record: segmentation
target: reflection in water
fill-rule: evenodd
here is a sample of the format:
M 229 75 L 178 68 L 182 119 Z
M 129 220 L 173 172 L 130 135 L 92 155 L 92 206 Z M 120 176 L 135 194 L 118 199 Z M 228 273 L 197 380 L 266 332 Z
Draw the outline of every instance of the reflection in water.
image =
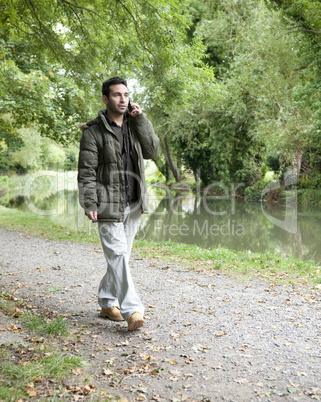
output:
M 321 214 L 319 210 L 312 210 L 292 211 L 298 216 L 297 229 L 294 233 L 290 233 L 275 224 L 267 216 L 271 216 L 280 221 L 285 220 L 285 208 L 280 206 L 263 204 L 264 214 L 260 204 L 246 202 L 237 198 L 219 199 L 197 195 L 180 193 L 175 195 L 160 193 L 150 189 L 150 214 L 143 215 L 141 227 L 136 238 L 160 241 L 165 241 L 171 239 L 172 241 L 198 245 L 202 247 L 213 248 L 220 246 L 233 250 L 250 250 L 254 252 L 263 252 L 268 251 L 285 256 L 298 256 L 305 259 L 310 258 L 321 260 L 320 240 L 321 236 Z M 58 224 L 77 230 L 91 232 L 97 232 L 97 225 L 92 225 L 86 217 L 78 202 L 78 194 L 75 186 L 68 185 L 66 189 L 59 189 L 53 192 L 49 185 L 46 192 L 43 187 L 29 192 L 27 197 L 20 195 L 11 198 L 1 199 L 2 205 L 45 216 Z
M 263 252 L 268 251 L 285 256 L 295 256 L 307 258 L 316 258 L 321 259 L 321 254 L 319 249 L 320 241 L 320 230 L 321 213 L 314 211 L 309 218 L 305 216 L 303 230 L 300 222 L 303 218 L 298 214 L 297 230 L 292 234 L 276 225 L 267 218 L 268 214 L 283 223 L 285 219 L 285 207 L 264 205 L 265 213 L 263 213 L 260 204 L 247 203 L 243 200 L 232 198 L 228 200 L 191 196 L 183 197 L 180 193 L 173 197 L 164 197 L 157 205 L 152 214 L 143 217 L 141 228 L 138 234 L 139 238 L 160 241 L 171 240 L 178 242 L 193 244 L 208 248 L 220 246 L 235 250 L 250 250 L 254 252 Z

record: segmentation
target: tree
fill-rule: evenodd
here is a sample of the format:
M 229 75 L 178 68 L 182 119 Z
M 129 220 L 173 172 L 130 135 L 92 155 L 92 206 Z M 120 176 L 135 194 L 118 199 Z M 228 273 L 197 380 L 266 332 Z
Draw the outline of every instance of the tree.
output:
M 313 122 L 313 112 L 309 104 L 298 99 L 299 88 L 307 81 L 303 71 L 304 59 L 298 48 L 306 43 L 304 35 L 300 32 L 290 33 L 292 25 L 285 21 L 278 10 L 269 9 L 262 0 L 247 1 L 217 0 L 200 3 L 192 1 L 195 24 L 192 31 L 194 36 L 202 38 L 207 47 L 208 63 L 212 66 L 218 80 L 204 85 L 205 96 L 196 95 L 193 107 L 189 112 L 177 112 L 173 114 L 175 121 L 179 122 L 175 128 L 176 136 L 172 135 L 173 140 L 178 139 L 178 146 L 184 154 L 184 158 L 192 169 L 203 166 L 203 182 L 208 183 L 215 180 L 242 182 L 249 185 L 261 177 L 261 167 L 268 152 L 278 152 L 286 165 L 299 166 L 302 153 L 311 140 L 311 136 L 306 135 L 311 129 Z
M 302 39 L 298 44 L 298 52 L 300 53 L 302 61 L 301 66 L 295 71 L 295 75 L 300 74 L 303 78 L 294 91 L 294 98 L 297 103 L 301 115 L 303 114 L 309 118 L 309 124 L 305 125 L 294 139 L 294 143 L 302 145 L 298 149 L 297 166 L 298 170 L 302 167 L 301 162 L 303 162 L 305 174 L 314 180 L 317 186 L 321 184 L 321 168 L 320 161 L 321 155 L 320 151 L 321 147 L 321 102 L 320 102 L 321 90 L 321 5 L 320 1 L 314 0 L 271 0 L 267 4 L 281 11 L 283 18 L 287 23 L 289 28 L 284 33 L 284 35 L 299 35 Z
M 167 90 L 171 84 L 172 79 L 180 75 L 184 69 L 187 76 L 195 64 L 193 58 L 200 60 L 201 47 L 199 42 L 187 44 L 183 41 L 190 20 L 178 0 L 158 0 L 151 2 L 147 0 L 126 1 L 78 0 L 9 0 L 0 6 L 0 38 L 2 46 L 0 61 L 0 91 L 4 94 L 0 106 L 0 146 L 21 146 L 21 139 L 17 133 L 17 128 L 36 124 L 43 135 L 64 143 L 74 141 L 78 135 L 76 124 L 89 118 L 90 104 L 95 103 L 95 95 L 102 80 L 111 75 L 121 75 L 138 78 L 142 85 L 152 83 L 156 87 L 161 100 L 167 103 L 174 102 Z

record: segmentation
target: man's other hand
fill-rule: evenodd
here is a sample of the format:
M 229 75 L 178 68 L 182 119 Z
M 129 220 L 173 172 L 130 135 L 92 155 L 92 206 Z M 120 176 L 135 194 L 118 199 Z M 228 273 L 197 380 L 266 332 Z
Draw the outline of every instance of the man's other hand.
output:
M 93 221 L 96 221 L 97 219 L 97 211 L 89 211 L 87 214 L 88 218 Z

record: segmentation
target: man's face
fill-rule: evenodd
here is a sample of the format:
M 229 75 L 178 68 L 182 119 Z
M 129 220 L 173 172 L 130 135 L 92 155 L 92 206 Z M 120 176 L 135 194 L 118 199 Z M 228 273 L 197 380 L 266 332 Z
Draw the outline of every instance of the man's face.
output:
M 122 84 L 118 84 L 116 85 L 112 85 L 110 88 L 109 98 L 107 98 L 104 94 L 103 98 L 103 102 L 107 105 L 107 110 L 113 113 L 118 114 L 120 115 L 125 113 L 126 112 L 129 100 L 128 95 L 128 90 L 126 86 Z

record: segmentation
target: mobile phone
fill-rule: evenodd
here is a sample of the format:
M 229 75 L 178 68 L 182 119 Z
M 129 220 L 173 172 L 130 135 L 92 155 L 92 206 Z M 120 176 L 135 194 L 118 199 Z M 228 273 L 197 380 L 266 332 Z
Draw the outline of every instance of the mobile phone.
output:
M 130 102 L 130 98 L 129 100 L 128 107 L 128 111 L 131 112 L 133 111 L 133 108 Z

